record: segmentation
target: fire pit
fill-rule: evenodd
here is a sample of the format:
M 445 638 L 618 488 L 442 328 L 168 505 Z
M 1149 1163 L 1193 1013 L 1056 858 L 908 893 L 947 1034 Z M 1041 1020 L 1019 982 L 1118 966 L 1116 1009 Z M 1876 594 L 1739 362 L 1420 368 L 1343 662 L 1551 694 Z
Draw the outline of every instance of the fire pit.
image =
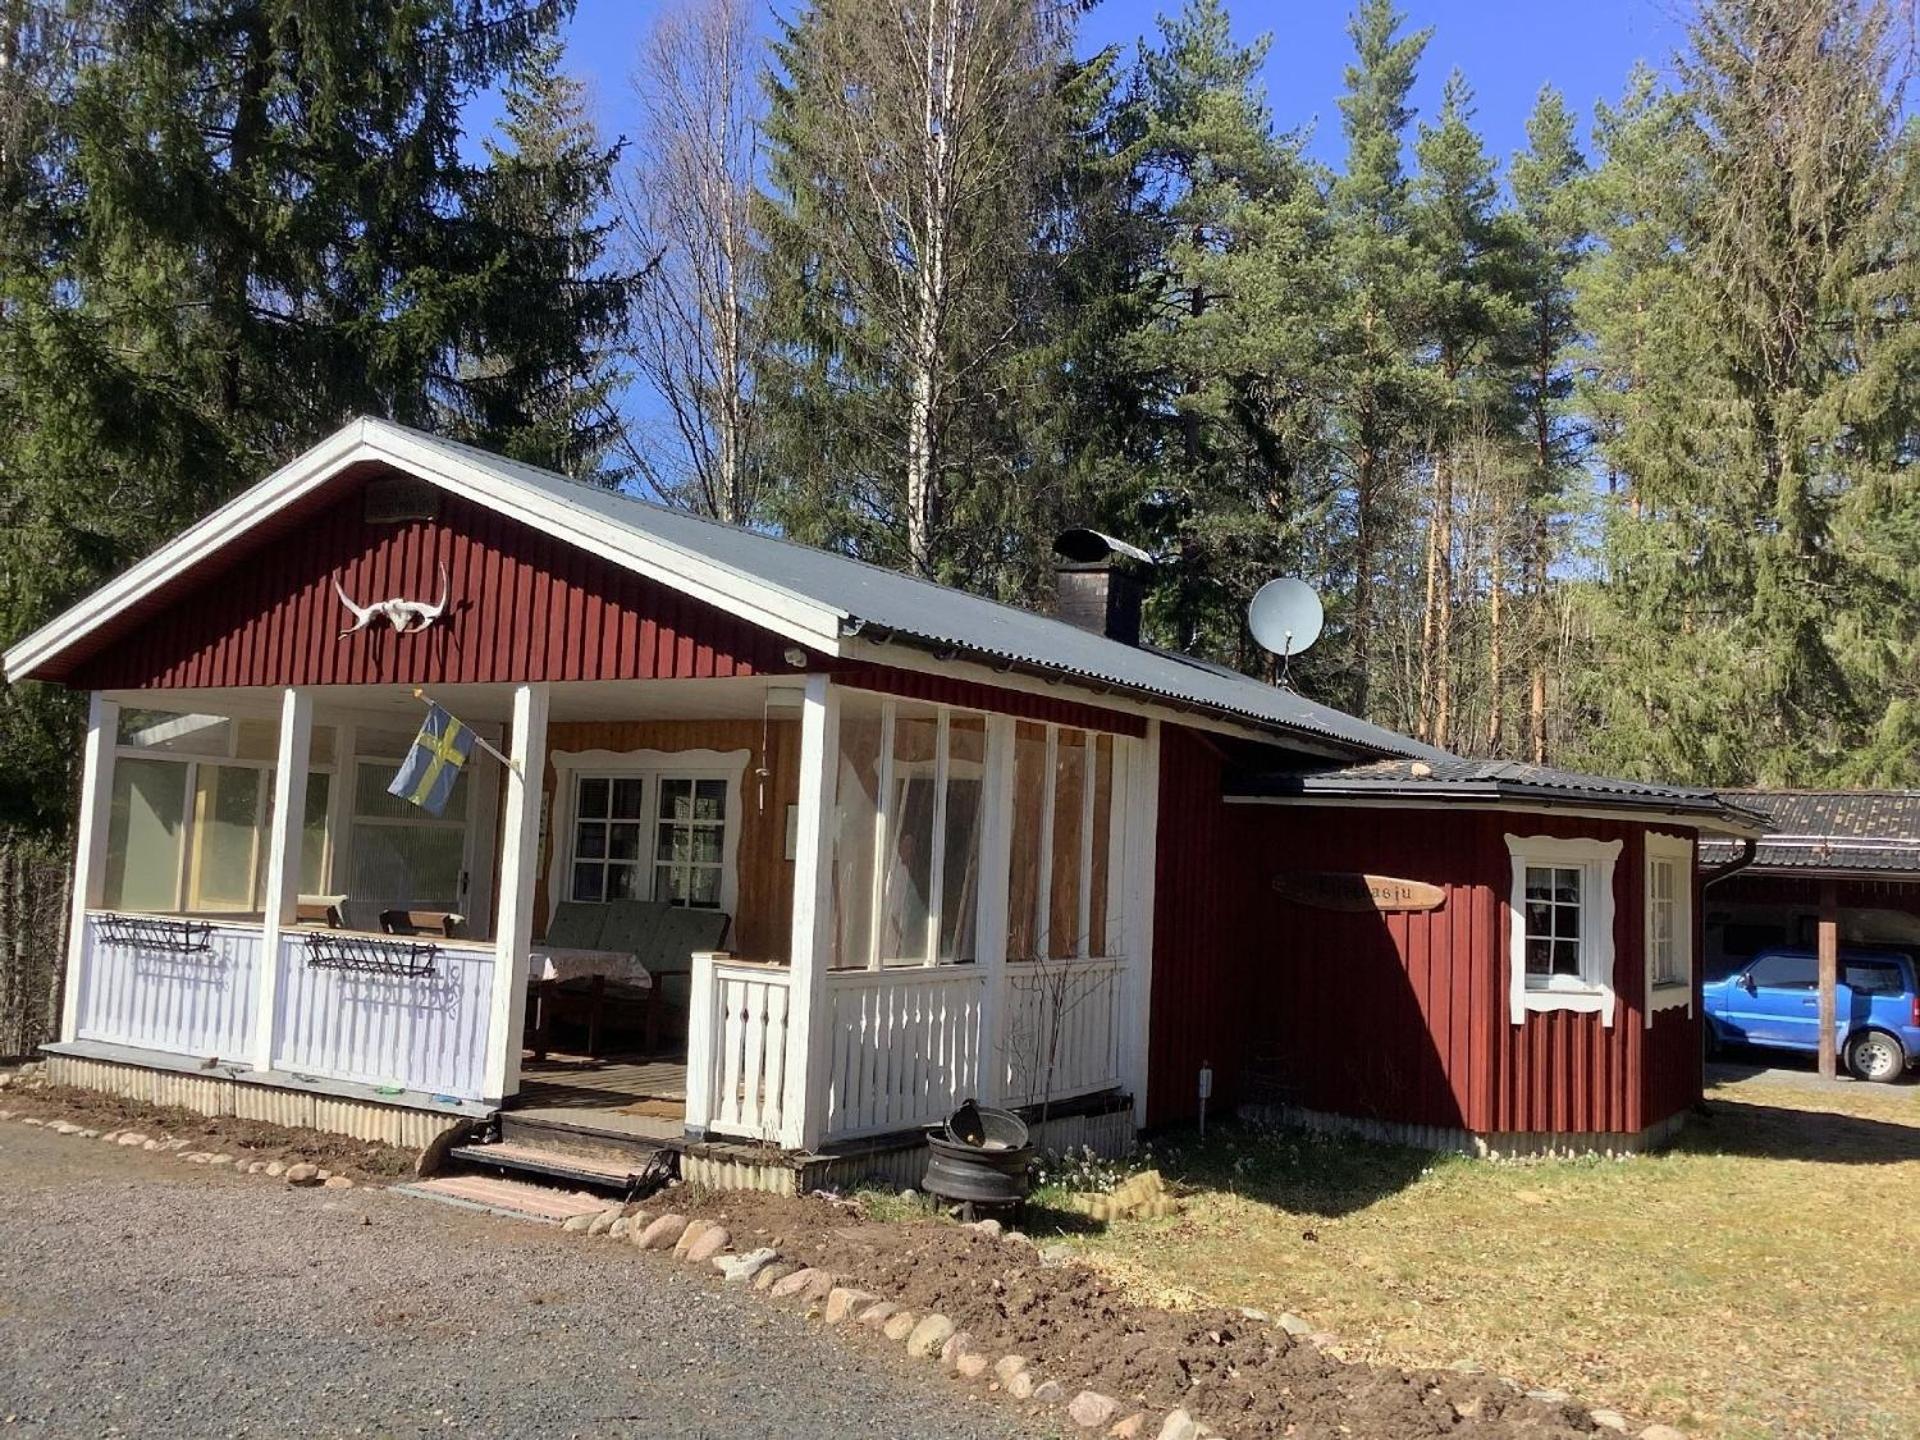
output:
M 1028 1189 L 1028 1170 L 1034 1154 L 1026 1124 L 1010 1111 L 980 1106 L 970 1099 L 949 1116 L 944 1126 L 928 1130 L 929 1159 L 923 1182 L 924 1192 L 959 1206 L 963 1219 L 973 1220 L 979 1210 L 1015 1212 L 1024 1204 Z

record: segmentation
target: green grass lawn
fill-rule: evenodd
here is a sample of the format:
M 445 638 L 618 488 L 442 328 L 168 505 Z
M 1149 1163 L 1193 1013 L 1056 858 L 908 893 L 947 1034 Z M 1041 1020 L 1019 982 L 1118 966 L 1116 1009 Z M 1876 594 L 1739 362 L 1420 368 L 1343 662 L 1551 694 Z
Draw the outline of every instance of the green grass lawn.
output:
M 1180 1219 L 1097 1226 L 1043 1209 L 1030 1227 L 1041 1237 L 1052 1228 L 1141 1297 L 1174 1304 L 1208 1302 L 1293 1311 L 1337 1335 L 1351 1356 L 1433 1367 L 1464 1361 L 1707 1436 L 1920 1435 L 1920 1087 L 1822 1087 L 1790 1080 L 1718 1087 L 1674 1150 L 1638 1159 L 1497 1164 L 1235 1126 L 1216 1129 L 1204 1144 L 1174 1136 L 1146 1160 L 1193 1193 Z

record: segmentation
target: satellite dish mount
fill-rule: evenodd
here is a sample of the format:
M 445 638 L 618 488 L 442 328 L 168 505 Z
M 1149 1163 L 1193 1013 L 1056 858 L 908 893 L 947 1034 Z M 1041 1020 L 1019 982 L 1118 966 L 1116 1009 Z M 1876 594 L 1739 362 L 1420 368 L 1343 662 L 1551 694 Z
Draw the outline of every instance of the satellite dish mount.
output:
M 1248 624 L 1255 641 L 1277 658 L 1277 683 L 1285 687 L 1288 683 L 1291 656 L 1303 653 L 1320 637 L 1324 622 L 1324 608 L 1316 592 L 1302 580 L 1281 577 L 1268 582 L 1255 594 L 1248 608 Z

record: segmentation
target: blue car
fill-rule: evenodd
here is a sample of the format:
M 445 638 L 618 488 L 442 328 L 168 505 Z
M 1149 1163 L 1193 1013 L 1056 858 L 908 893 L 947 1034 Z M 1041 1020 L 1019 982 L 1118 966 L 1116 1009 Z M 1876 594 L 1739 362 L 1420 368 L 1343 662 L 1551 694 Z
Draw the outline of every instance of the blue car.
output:
M 1837 1050 L 1854 1076 L 1862 1081 L 1891 1082 L 1920 1060 L 1920 990 L 1913 956 L 1898 951 L 1847 949 L 1839 954 L 1835 1002 Z M 1760 952 L 1739 969 L 1702 987 L 1710 1047 L 1737 1044 L 1810 1052 L 1818 1051 L 1818 957 L 1811 949 L 1777 948 Z

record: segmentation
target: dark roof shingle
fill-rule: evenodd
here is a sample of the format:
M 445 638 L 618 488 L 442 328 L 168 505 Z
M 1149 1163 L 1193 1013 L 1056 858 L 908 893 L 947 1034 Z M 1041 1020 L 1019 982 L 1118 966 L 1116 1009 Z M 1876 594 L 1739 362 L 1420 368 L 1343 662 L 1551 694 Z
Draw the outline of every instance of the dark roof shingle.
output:
M 1751 868 L 1819 872 L 1871 872 L 1877 874 L 1920 874 L 1920 790 L 1772 790 L 1752 789 L 1726 792 L 1729 799 L 1768 818 L 1767 834 L 1759 842 Z M 1732 858 L 1738 847 L 1718 841 L 1702 847 L 1701 861 L 1709 864 Z

